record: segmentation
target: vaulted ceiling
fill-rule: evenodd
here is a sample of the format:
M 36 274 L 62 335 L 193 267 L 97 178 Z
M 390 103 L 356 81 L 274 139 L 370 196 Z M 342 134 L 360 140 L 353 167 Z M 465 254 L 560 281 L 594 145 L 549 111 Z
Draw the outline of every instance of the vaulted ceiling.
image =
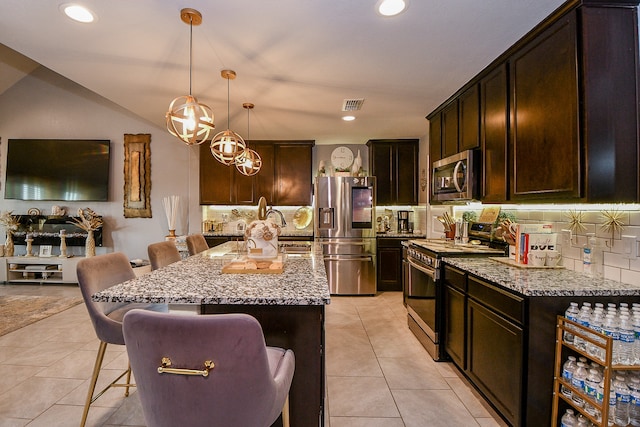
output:
M 226 130 L 228 117 L 233 130 L 247 137 L 247 112 L 241 107 L 245 101 L 256 104 L 250 115 L 250 139 L 315 139 L 318 144 L 363 143 L 372 138 L 414 138 L 427 134 L 426 115 L 560 5 L 562 0 L 407 0 L 408 10 L 393 18 L 379 16 L 375 10 L 377 0 L 108 0 L 78 0 L 96 14 L 97 20 L 91 24 L 74 23 L 59 10 L 64 0 L 1 0 L 0 9 L 0 57 L 0 95 L 40 64 L 163 128 L 165 113 L 172 98 L 189 93 L 189 26 L 180 20 L 180 9 L 190 6 L 203 14 L 203 24 L 193 27 L 192 93 L 214 110 L 216 129 Z M 366 99 L 353 122 L 341 121 L 343 100 L 358 98 Z M 238 77 L 229 83 L 219 75 L 222 69 L 233 69 Z M 227 89 L 231 105 L 227 114 Z

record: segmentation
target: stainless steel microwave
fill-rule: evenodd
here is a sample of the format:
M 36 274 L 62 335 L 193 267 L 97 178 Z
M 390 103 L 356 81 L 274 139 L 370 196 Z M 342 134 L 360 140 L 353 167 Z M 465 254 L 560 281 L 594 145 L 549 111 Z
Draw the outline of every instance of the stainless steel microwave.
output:
M 477 152 L 473 150 L 468 150 L 440 160 L 433 163 L 431 187 L 431 201 L 434 202 L 468 201 L 477 199 L 478 173 L 479 162 L 477 160 Z

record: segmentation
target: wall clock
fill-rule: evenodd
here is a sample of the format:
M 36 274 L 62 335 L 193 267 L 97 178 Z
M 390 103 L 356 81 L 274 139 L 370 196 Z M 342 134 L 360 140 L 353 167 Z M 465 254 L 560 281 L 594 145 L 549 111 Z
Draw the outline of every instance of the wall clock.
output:
M 352 165 L 354 157 L 353 152 L 351 149 L 345 146 L 341 146 L 336 148 L 332 151 L 331 158 L 331 162 L 334 168 L 343 170 L 347 169 Z

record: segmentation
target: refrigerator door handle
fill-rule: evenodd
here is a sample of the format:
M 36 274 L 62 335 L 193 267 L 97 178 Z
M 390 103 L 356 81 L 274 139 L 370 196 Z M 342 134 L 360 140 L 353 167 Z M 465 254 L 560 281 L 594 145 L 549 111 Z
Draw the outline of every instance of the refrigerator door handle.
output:
M 350 242 L 338 241 L 317 241 L 317 243 L 319 243 L 323 245 L 360 245 L 364 246 L 369 242 L 361 241 Z
M 327 261 L 353 261 L 362 262 L 364 261 L 369 262 L 373 262 L 373 258 L 371 256 L 361 257 L 354 257 L 354 258 L 342 256 L 324 256 L 324 260 Z

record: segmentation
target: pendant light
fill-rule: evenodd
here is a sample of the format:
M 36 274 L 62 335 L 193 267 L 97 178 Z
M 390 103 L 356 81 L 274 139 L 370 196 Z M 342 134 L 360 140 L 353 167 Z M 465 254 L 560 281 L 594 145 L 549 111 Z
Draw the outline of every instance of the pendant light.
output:
M 262 160 L 259 154 L 254 150 L 246 147 L 242 154 L 236 159 L 236 167 L 238 171 L 244 175 L 249 176 L 255 175 L 260 171 L 262 164 Z M 247 111 L 247 142 L 249 139 L 249 133 L 250 125 L 249 120 L 250 110 L 254 108 L 254 104 L 250 103 L 244 103 L 243 106 Z
M 200 25 L 202 21 L 202 16 L 200 12 L 194 9 L 186 8 L 181 10 L 180 14 L 181 20 L 190 26 L 189 57 L 189 95 L 175 98 L 170 104 L 169 109 L 166 115 L 167 128 L 170 133 L 178 138 L 188 146 L 200 144 L 210 139 L 210 135 L 214 127 L 214 116 L 211 108 L 204 104 L 199 103 L 197 99 L 192 95 L 192 29 L 193 25 Z
M 221 70 L 221 76 L 227 80 L 228 90 L 228 129 L 215 135 L 211 143 L 210 148 L 212 155 L 220 162 L 226 165 L 231 165 L 236 162 L 236 158 L 242 154 L 246 147 L 246 144 L 244 140 L 241 136 L 230 129 L 229 89 L 229 81 L 236 78 L 236 73 L 232 70 Z

